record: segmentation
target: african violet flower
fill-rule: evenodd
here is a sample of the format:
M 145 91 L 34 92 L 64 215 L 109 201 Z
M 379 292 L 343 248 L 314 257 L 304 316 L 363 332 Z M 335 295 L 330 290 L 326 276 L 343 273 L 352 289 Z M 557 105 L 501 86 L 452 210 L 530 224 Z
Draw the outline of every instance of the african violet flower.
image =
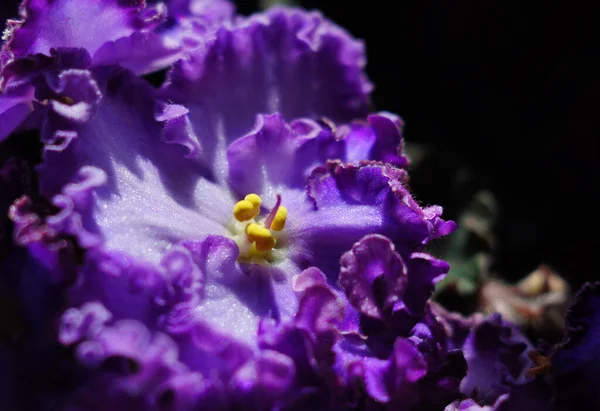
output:
M 428 301 L 437 282 L 448 272 L 448 264 L 426 253 L 427 243 L 452 232 L 457 226 L 441 218 L 441 207 L 421 207 L 409 194 L 400 118 L 385 112 L 370 114 L 369 95 L 372 88 L 363 71 L 365 60 L 362 44 L 317 13 L 277 8 L 248 18 L 233 17 L 230 4 L 216 0 L 174 1 L 146 6 L 142 2 L 57 0 L 29 0 L 22 7 L 23 21 L 10 23 L 3 51 L 3 94 L 0 98 L 1 137 L 19 129 L 39 130 L 45 153 L 36 170 L 41 196 L 21 196 L 10 209 L 16 243 L 26 247 L 35 271 L 54 285 L 43 291 L 64 297 L 55 338 L 73 356 L 68 387 L 45 394 L 43 405 L 50 399 L 66 410 L 310 409 L 377 408 L 439 410 L 468 396 L 490 405 L 526 383 L 523 372 L 530 363 L 523 356 L 528 343 L 497 317 L 468 325 L 460 342 L 450 333 L 452 321 Z M 156 90 L 139 75 L 174 63 L 163 86 Z M 40 321 L 52 324 L 52 309 Z M 49 290 L 58 283 L 65 293 Z

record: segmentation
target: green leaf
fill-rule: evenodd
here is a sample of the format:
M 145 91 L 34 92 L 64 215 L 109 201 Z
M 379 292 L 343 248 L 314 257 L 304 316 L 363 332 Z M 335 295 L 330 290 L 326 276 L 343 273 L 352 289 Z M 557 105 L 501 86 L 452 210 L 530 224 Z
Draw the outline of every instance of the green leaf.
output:
M 477 193 L 469 204 L 462 212 L 459 218 L 459 229 L 449 237 L 439 253 L 443 259 L 447 260 L 451 265 L 451 269 L 445 279 L 436 286 L 436 294 L 449 287 L 453 288 L 461 296 L 474 294 L 488 274 L 489 263 L 491 259 L 490 255 L 495 245 L 492 229 L 498 214 L 497 204 L 492 194 L 486 190 Z

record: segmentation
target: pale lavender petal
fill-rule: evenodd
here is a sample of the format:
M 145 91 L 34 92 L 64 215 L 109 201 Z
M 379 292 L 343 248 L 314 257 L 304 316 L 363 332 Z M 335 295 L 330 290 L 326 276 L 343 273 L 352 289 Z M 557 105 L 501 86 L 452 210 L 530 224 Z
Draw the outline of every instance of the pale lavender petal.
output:
M 61 120 L 74 135 L 69 142 L 58 147 L 50 147 L 46 150 L 44 163 L 38 168 L 42 192 L 47 196 L 58 195 L 59 189 L 63 198 L 72 196 L 61 187 L 71 184 L 71 192 L 80 191 L 81 182 L 73 185 L 73 181 L 82 180 L 82 173 L 89 176 L 104 174 L 104 181 L 98 180 L 88 192 L 84 207 L 73 206 L 70 212 L 79 216 L 83 230 L 95 234 L 109 250 L 126 251 L 135 256 L 144 256 L 155 263 L 166 247 L 183 239 L 203 239 L 207 234 L 224 234 L 234 202 L 227 192 L 205 179 L 205 171 L 186 156 L 186 148 L 174 141 L 162 142 L 163 129 L 169 124 L 170 118 L 165 121 L 154 120 L 155 104 L 152 87 L 123 69 L 105 69 L 95 72 L 92 79 L 103 95 L 92 116 L 85 122 Z M 58 135 L 50 127 L 47 134 Z M 170 127 L 169 136 L 176 132 Z
M 227 145 L 250 131 L 258 113 L 270 114 L 280 112 L 287 121 L 302 117 L 318 118 L 325 116 L 337 122 L 343 122 L 367 116 L 368 94 L 371 88 L 363 72 L 364 54 L 362 43 L 353 40 L 343 30 L 327 21 L 319 14 L 290 9 L 274 9 L 221 28 L 186 58 L 176 63 L 163 90 L 164 99 L 187 106 L 197 141 L 201 144 L 204 162 L 215 170 L 219 180 L 224 180 L 226 171 L 225 152 Z
M 212 236 L 201 242 L 183 242 L 192 253 L 194 260 L 204 274 L 206 281 L 201 300 L 192 309 L 193 317 L 209 321 L 216 330 L 251 345 L 255 343 L 260 318 L 271 318 L 277 321 L 290 319 L 297 311 L 297 300 L 291 285 L 291 278 L 284 277 L 280 278 L 274 277 L 256 265 L 243 265 L 236 261 L 239 253 L 236 243 L 225 237 Z

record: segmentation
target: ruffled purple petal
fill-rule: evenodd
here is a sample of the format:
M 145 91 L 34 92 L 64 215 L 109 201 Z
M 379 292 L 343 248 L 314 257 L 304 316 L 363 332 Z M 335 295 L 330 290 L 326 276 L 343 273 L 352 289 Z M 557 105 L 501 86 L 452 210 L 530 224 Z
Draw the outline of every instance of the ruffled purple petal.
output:
M 123 253 L 109 253 L 97 250 L 90 251 L 75 283 L 68 292 L 69 303 L 76 307 L 89 301 L 102 304 L 114 320 L 135 319 L 154 329 L 164 317 L 179 305 L 196 299 L 200 291 L 203 279 L 202 275 L 192 261 L 190 254 L 185 248 L 175 247 L 164 254 L 159 265 L 154 265 L 143 261 L 139 261 Z
M 60 282 L 65 281 L 72 275 L 72 271 L 62 266 L 61 261 L 69 261 L 66 265 L 72 268 L 73 262 L 78 260 L 76 246 L 64 235 L 53 231 L 45 221 L 45 217 L 55 211 L 33 201 L 25 195 L 14 202 L 9 209 L 9 217 L 14 225 L 13 235 L 15 243 L 19 246 L 28 248 L 33 258 L 48 271 L 48 275 L 53 281 Z
M 372 160 L 383 161 L 401 167 L 407 166 L 408 160 L 401 153 L 401 127 L 398 118 L 386 113 L 369 115 L 367 123 L 355 122 L 348 125 L 337 126 L 330 122 L 317 122 L 307 119 L 293 121 L 290 125 L 286 124 L 281 113 L 269 115 L 259 115 L 257 124 L 254 131 L 232 143 L 227 150 L 228 174 L 228 185 L 241 196 L 250 193 L 258 193 L 268 198 L 274 191 L 286 188 L 302 189 L 313 169 L 329 160 L 338 160 L 344 163 L 358 163 L 363 160 Z
M 357 242 L 350 251 L 342 255 L 339 283 L 346 293 L 349 302 L 365 317 L 383 322 L 398 332 L 408 331 L 424 313 L 427 300 L 431 297 L 435 285 L 449 271 L 449 265 L 424 253 L 413 253 L 405 263 L 401 255 L 396 252 L 393 244 L 386 237 L 378 235 L 369 235 Z
M 249 362 L 237 372 L 232 380 L 229 384 L 229 390 L 234 398 L 232 402 L 242 409 L 272 409 L 277 400 L 282 399 L 292 387 L 294 382 L 296 371 L 294 362 L 289 356 L 273 350 L 262 350 L 255 361 Z
M 407 409 L 413 404 L 417 403 L 418 397 L 414 389 L 419 380 L 423 378 L 427 371 L 426 363 L 416 348 L 406 340 L 398 339 L 395 344 L 390 359 L 384 363 L 382 367 L 377 367 L 367 371 L 365 381 L 367 390 L 372 397 L 380 402 L 386 403 L 390 402 L 397 406 L 401 405 Z
M 63 344 L 77 344 L 82 347 L 81 340 L 94 337 L 107 321 L 135 321 L 151 330 L 160 330 L 171 335 L 179 347 L 179 360 L 192 370 L 208 378 L 218 375 L 220 381 L 243 379 L 246 388 L 250 383 L 243 378 L 256 378 L 255 383 L 259 385 L 274 379 L 269 373 L 284 372 L 280 368 L 292 361 L 275 359 L 270 356 L 253 358 L 252 352 L 256 349 L 259 322 L 263 319 L 290 321 L 298 306 L 290 281 L 283 287 L 275 284 L 276 280 L 257 270 L 242 270 L 236 260 L 238 251 L 234 241 L 213 235 L 202 242 L 185 242 L 185 247 L 175 246 L 163 255 L 159 266 L 137 260 L 125 254 L 90 251 L 78 279 L 68 292 L 69 302 L 76 307 L 66 311 L 62 318 L 59 337 Z M 326 310 L 307 303 L 297 311 L 298 324 L 322 339 L 327 338 L 326 316 L 316 314 Z M 85 351 L 80 360 L 86 361 L 87 355 L 94 357 L 97 343 L 87 348 L 77 348 Z M 261 387 L 252 386 L 248 389 L 261 391 Z M 252 358 L 252 362 L 239 369 Z
M 298 281 L 307 285 L 300 298 L 296 315 L 278 324 L 269 319 L 264 319 L 258 332 L 259 351 L 231 336 L 240 333 L 221 321 L 230 314 L 224 313 L 217 318 L 203 311 L 201 300 L 187 320 L 169 328 L 172 340 L 159 333 L 152 338 L 148 329 L 138 322 L 127 320 L 110 324 L 114 319 L 97 303 L 86 304 L 81 309 L 70 309 L 62 316 L 61 339 L 65 342 L 76 342 L 76 355 L 81 364 L 96 370 L 91 384 L 97 383 L 96 390 L 109 396 L 107 404 L 117 407 L 159 403 L 174 406 L 198 406 L 203 403 L 218 409 L 218 386 L 227 391 L 227 397 L 221 397 L 222 402 L 248 409 L 244 402 L 255 399 L 254 409 L 268 409 L 277 403 L 293 404 L 323 394 L 324 387 L 336 385 L 331 370 L 333 359 L 332 346 L 337 340 L 337 326 L 343 318 L 343 302 L 321 281 L 311 282 L 301 274 Z M 216 238 L 203 249 L 202 244 L 189 244 L 194 255 L 206 265 L 200 270 L 209 269 L 203 299 L 210 299 L 210 288 L 222 288 L 212 274 L 222 263 L 223 241 Z M 232 306 L 237 315 L 236 327 L 244 326 L 241 320 L 245 315 Z M 81 401 L 89 401 L 90 394 L 84 390 Z M 257 279 L 239 279 L 247 284 Z M 191 383 L 198 383 L 194 390 Z
M 357 163 L 362 160 L 369 159 L 391 164 L 400 168 L 406 168 L 409 164 L 409 160 L 403 152 L 403 145 L 402 132 L 404 124 L 402 120 L 397 116 L 393 114 L 385 112 L 374 114 L 370 114 L 367 118 L 367 123 L 356 122 L 351 124 L 349 129 L 345 135 L 347 143 L 347 156 L 345 162 Z M 365 156 L 365 152 L 370 154 Z
M 421 315 L 426 314 L 424 310 L 435 289 L 435 285 L 445 277 L 450 268 L 450 264 L 445 261 L 437 259 L 429 254 L 420 252 L 416 252 L 410 255 L 410 259 L 407 261 L 408 281 L 404 299 L 404 303 L 410 312 L 414 315 Z
M 66 122 L 72 122 L 76 124 L 87 122 L 93 116 L 101 98 L 101 94 L 97 84 L 94 80 L 92 75 L 88 70 L 72 69 L 62 71 L 57 77 L 52 77 L 46 76 L 46 80 L 45 84 L 38 86 L 36 90 L 36 98 L 42 101 L 47 99 L 53 116 L 61 119 Z M 57 144 L 58 137 L 55 133 L 51 140 L 46 138 L 47 142 Z M 55 119 L 49 118 L 49 122 Z
M 163 331 L 169 330 L 170 338 L 137 321 L 116 319 L 102 304 L 95 302 L 67 310 L 61 320 L 60 335 L 61 343 L 74 345 L 77 360 L 86 367 L 94 371 L 90 378 L 71 398 L 72 410 L 91 408 L 93 396 L 101 396 L 98 404 L 120 410 L 128 406 L 148 408 L 152 405 L 184 410 L 188 407 L 208 406 L 215 409 L 238 406 L 247 410 L 246 402 L 254 399 L 253 409 L 268 409 L 277 404 L 297 404 L 309 398 L 319 398 L 336 384 L 331 369 L 334 360 L 332 348 L 338 337 L 337 326 L 343 318 L 344 306 L 336 294 L 321 280 L 311 281 L 309 273 L 298 276 L 298 282 L 307 285 L 301 294 L 296 315 L 278 324 L 269 319 L 264 319 L 258 331 L 258 349 L 253 349 L 230 335 L 238 333 L 220 321 L 229 314 L 214 317 L 202 311 L 202 301 L 186 320 L 177 325 L 163 323 Z M 222 265 L 223 241 L 216 237 L 204 247 L 200 244 L 188 244 L 196 258 L 204 263 L 200 270 L 208 270 L 202 299 L 210 299 L 210 288 L 222 288 L 213 274 Z M 128 306 L 133 314 L 138 309 L 132 306 L 139 302 L 131 299 L 124 303 L 118 318 Z M 243 314 L 233 306 L 232 311 L 238 311 L 236 326 L 243 326 Z M 391 371 L 384 367 L 381 372 L 385 380 Z M 257 279 L 240 279 L 248 283 Z M 122 287 L 117 283 L 112 283 L 115 288 Z
M 515 326 L 502 320 L 498 314 L 485 318 L 481 313 L 465 318 L 455 313 L 450 313 L 434 303 L 430 303 L 436 317 L 444 327 L 447 335 L 448 349 L 463 351 L 468 363 L 468 373 L 461 383 L 461 391 L 473 398 L 472 404 L 478 403 L 481 409 L 499 411 L 516 411 L 521 409 L 544 410 L 552 409 L 551 402 L 552 398 L 548 393 L 551 387 L 544 378 L 531 379 L 527 377 L 527 372 L 534 364 L 528 357 L 531 345 Z M 470 400 L 464 404 L 471 404 Z M 473 410 L 480 410 L 476 406 Z
M 409 339 L 422 354 L 428 365 L 428 374 L 420 381 L 419 388 L 421 399 L 419 405 L 425 409 L 440 409 L 447 404 L 462 396 L 460 392 L 460 385 L 467 372 L 468 366 L 463 354 L 460 350 L 449 349 L 449 339 L 444 325 L 437 316 L 430 303 L 425 306 L 425 314 L 409 333 Z
M 367 403 L 371 401 L 377 403 L 388 403 L 395 406 L 406 405 L 409 410 L 411 404 L 420 404 L 426 409 L 439 409 L 460 396 L 459 385 L 466 372 L 466 364 L 460 352 L 447 350 L 447 339 L 445 327 L 434 316 L 430 309 L 424 308 L 425 314 L 415 326 L 404 324 L 404 332 L 401 327 L 395 327 L 383 332 L 380 326 L 378 333 L 373 333 L 374 328 L 364 321 L 353 320 L 354 307 L 347 306 L 345 315 L 337 320 L 336 331 L 328 340 L 334 341 L 333 353 L 325 357 L 334 360 L 332 366 L 337 376 L 329 387 L 337 387 L 337 398 L 342 400 L 347 404 Z M 325 284 L 325 274 L 311 267 L 295 279 L 294 285 L 298 290 L 303 291 Z M 372 262 L 365 269 L 383 273 L 393 278 L 391 271 L 383 269 L 385 258 L 368 253 L 362 256 L 365 262 Z M 380 301 L 384 301 L 385 292 L 383 284 L 379 290 Z M 373 241 L 383 244 L 379 237 L 365 238 L 365 242 Z M 406 275 L 400 267 L 400 274 L 406 282 Z M 361 387 L 368 392 L 368 397 L 364 397 Z M 389 240 L 383 250 L 389 252 Z M 364 298 L 377 298 L 372 294 Z M 387 262 L 394 261 L 388 255 Z M 359 312 L 361 304 L 356 304 Z M 289 336 L 287 341 L 292 342 Z
M 498 314 L 494 314 L 473 329 L 464 343 L 463 351 L 469 367 L 466 377 L 461 383 L 461 392 L 483 404 L 493 404 L 501 395 L 509 393 L 512 385 L 526 384 L 528 380 L 525 375 L 526 371 L 534 365 L 527 355 L 527 351 L 530 347 L 528 341 L 513 327 L 504 323 Z
M 200 324 L 206 329 L 210 328 L 217 338 L 227 338 L 236 344 L 255 345 L 259 322 L 263 317 L 279 321 L 290 319 L 296 313 L 297 301 L 289 279 L 272 278 L 268 273 L 249 266 L 242 267 L 237 261 L 238 249 L 233 241 L 224 237 L 212 236 L 201 242 L 183 242 L 184 246 L 172 246 L 162 257 L 158 265 L 139 260 L 125 253 L 88 250 L 85 263 L 75 283 L 68 292 L 69 303 L 77 308 L 88 301 L 102 304 L 114 320 L 133 319 L 153 329 L 160 329 L 173 335 L 184 334 Z M 70 319 L 65 326 L 68 334 L 79 336 L 82 332 L 70 331 L 74 320 Z M 76 339 L 68 335 L 62 338 L 64 344 Z
M 112 314 L 100 302 L 89 302 L 78 308 L 71 308 L 65 311 L 61 317 L 58 333 L 58 338 L 61 343 L 65 345 L 73 344 L 94 336 L 108 321 L 112 319 Z
M 464 317 L 458 313 L 450 312 L 445 309 L 440 305 L 430 300 L 429 304 L 435 316 L 444 326 L 448 339 L 448 348 L 452 350 L 461 350 L 472 329 L 484 321 L 485 317 L 482 313 L 476 313 L 468 317 Z
M 165 2 L 152 1 L 146 2 L 156 4 L 156 8 L 162 13 L 163 3 L 166 3 L 166 20 L 152 31 L 144 30 L 134 32 L 129 36 L 105 43 L 94 55 L 94 65 L 109 65 L 118 64 L 135 72 L 143 74 L 165 68 L 195 49 L 207 38 L 211 37 L 219 27 L 233 19 L 235 8 L 232 2 L 225 0 L 174 0 Z
M 164 67 L 175 60 L 180 49 L 177 45 L 167 43 L 159 36 L 151 31 L 166 18 L 166 9 L 159 5 L 155 7 L 145 7 L 143 0 L 126 1 L 116 0 L 92 0 L 83 4 L 75 0 L 26 0 L 21 7 L 21 20 L 9 23 L 8 36 L 2 51 L 2 59 L 5 64 L 14 60 L 37 54 L 50 55 L 52 49 L 63 48 L 84 48 L 93 56 L 96 64 L 121 64 L 138 72 L 147 72 L 157 68 Z
M 183 51 L 182 47 L 175 43 L 171 42 L 167 42 L 158 34 L 154 32 L 145 32 L 137 31 L 126 37 L 104 43 L 94 54 L 94 64 L 98 66 L 109 65 L 119 65 L 139 74 L 145 74 L 164 69 L 181 57 Z
M 165 385 L 175 377 L 184 375 L 188 372 L 185 366 L 178 361 L 178 347 L 172 339 L 162 333 L 153 333 L 140 323 L 130 320 L 123 320 L 109 325 L 101 326 L 76 346 L 75 357 L 82 366 L 94 371 L 86 384 L 70 396 L 70 410 L 90 407 L 102 409 L 109 407 L 120 410 L 130 406 L 148 408 L 164 390 Z M 91 402 L 95 396 L 95 403 Z
M 72 235 L 89 234 L 97 237 L 94 244 L 87 242 L 82 246 L 91 247 L 101 241 L 108 249 L 126 251 L 136 256 L 145 256 L 156 262 L 161 253 L 170 245 L 184 239 L 199 240 L 210 234 L 222 234 L 229 222 L 233 201 L 226 192 L 202 177 L 206 173 L 195 163 L 185 157 L 186 148 L 172 137 L 178 125 L 169 126 L 171 120 L 178 121 L 177 117 L 154 119 L 155 107 L 152 88 L 127 70 L 107 69 L 91 73 L 76 73 L 76 76 L 84 76 L 100 90 L 101 96 L 89 118 L 76 120 L 64 114 L 55 122 L 63 128 L 49 127 L 45 139 L 55 139 L 63 134 L 71 137 L 62 145 L 47 147 L 44 162 L 38 168 L 42 193 L 48 196 L 55 196 L 54 201 L 65 218 L 76 219 L 81 227 L 77 229 L 63 225 Z M 166 126 L 168 142 L 160 141 Z
M 383 226 L 392 225 L 400 226 L 405 225 L 413 227 L 403 234 L 401 239 L 398 234 L 390 237 L 402 244 L 414 248 L 423 245 L 432 240 L 448 234 L 456 229 L 456 224 L 452 222 L 447 222 L 441 219 L 441 208 L 436 206 L 427 208 L 421 208 L 412 197 L 407 187 L 404 183 L 406 176 L 405 171 L 381 163 L 365 162 L 358 165 L 343 165 L 339 162 L 331 161 L 326 165 L 314 170 L 308 182 L 307 192 L 315 207 L 319 211 L 323 210 L 334 209 L 341 206 L 349 206 L 347 214 L 359 216 L 351 211 L 353 207 L 365 207 L 372 211 L 377 210 L 378 217 L 383 220 L 379 224 Z M 370 230 L 374 232 L 385 233 L 386 229 L 381 230 Z
M 313 205 L 312 210 L 302 210 L 301 215 L 289 215 L 290 257 L 300 265 L 305 261 L 322 269 L 329 275 L 338 271 L 340 256 L 357 241 L 368 234 L 376 233 L 389 237 L 400 255 L 407 259 L 413 251 L 421 250 L 428 241 L 450 233 L 456 228 L 456 224 L 450 221 L 446 222 L 440 218 L 441 208 L 421 208 L 412 198 L 403 181 L 406 176 L 405 171 L 388 165 L 366 162 L 360 165 L 344 165 L 333 161 L 314 170 L 307 183 L 307 194 Z
M 149 383 L 150 380 L 163 378 L 177 370 L 177 346 L 167 336 L 159 334 L 152 336 L 148 329 L 138 322 L 127 320 L 123 320 L 110 326 L 102 327 L 76 347 L 76 357 L 82 365 L 94 369 L 103 369 L 125 377 L 121 382 L 123 388 L 128 389 L 139 384 Z
M 338 282 L 347 294 L 348 300 L 362 315 L 379 320 L 392 315 L 404 306 L 402 299 L 406 287 L 407 279 L 406 267 L 400 255 L 395 252 L 393 244 L 383 236 L 372 235 L 364 238 L 353 246 L 352 250 L 343 255 L 341 259 L 341 269 Z
M 62 72 L 69 69 L 80 70 L 87 68 L 91 62 L 89 54 L 84 49 L 62 49 L 58 50 L 51 49 L 50 56 L 37 55 L 13 61 L 2 69 L 2 93 L 0 97 L 0 142 L 15 130 L 22 129 L 40 128 L 51 110 L 44 106 L 45 102 L 59 110 L 65 106 L 67 101 L 74 106 L 72 110 L 83 109 L 81 100 L 64 100 L 62 92 L 67 86 L 68 80 L 60 78 Z M 73 92 L 73 97 L 77 98 L 77 93 Z M 75 91 L 72 86 L 69 91 Z
M 302 361 L 310 365 L 319 360 L 319 356 L 309 355 L 300 348 L 285 343 L 288 338 L 296 338 L 297 334 L 303 335 L 312 346 L 313 350 L 317 350 L 326 356 L 330 355 L 330 350 L 335 342 L 338 327 L 344 319 L 344 308 L 342 300 L 323 282 L 317 281 L 302 290 L 297 311 L 292 321 L 287 322 L 281 328 L 275 328 L 272 322 L 263 321 L 259 330 L 259 346 L 263 348 L 276 349 L 298 360 L 303 356 Z M 312 276 L 312 270 L 307 270 L 300 274 L 296 281 L 301 283 L 307 281 L 306 276 Z
M 319 14 L 290 9 L 272 9 L 266 13 L 243 19 L 232 25 L 220 28 L 214 37 L 210 37 L 186 58 L 176 63 L 163 90 L 163 98 L 188 107 L 196 139 L 202 147 L 203 159 L 221 178 L 225 177 L 226 167 L 224 155 L 227 145 L 250 131 L 259 113 L 281 113 L 288 122 L 295 118 L 308 117 L 316 120 L 324 116 L 338 122 L 346 122 L 367 116 L 368 94 L 372 88 L 363 74 L 364 53 L 362 44 L 350 38 L 346 32 L 327 21 Z
M 410 341 L 399 337 L 395 342 L 388 357 L 376 356 L 366 341 L 362 341 L 354 335 L 348 334 L 341 342 L 336 350 L 339 362 L 337 367 L 341 373 L 346 375 L 348 387 L 362 385 L 370 398 L 378 403 L 384 403 L 402 409 L 409 409 L 419 401 L 418 384 L 427 374 L 427 364 L 420 352 Z
M 291 404 L 308 404 L 334 391 L 338 386 L 338 382 L 332 368 L 335 361 L 335 355 L 333 347 L 339 337 L 338 329 L 344 318 L 344 304 L 337 294 L 324 283 L 321 275 L 316 276 L 314 269 L 309 269 L 300 274 L 296 279 L 296 284 L 303 284 L 297 312 L 293 320 L 285 322 L 279 325 L 267 320 L 261 322 L 258 336 L 260 350 L 274 350 L 290 358 L 295 365 L 295 377 L 285 397 L 285 401 Z
M 71 377 L 80 377 L 60 408 L 70 411 L 97 410 L 284 409 L 439 409 L 458 398 L 466 363 L 462 355 L 450 347 L 455 343 L 484 353 L 483 357 L 469 358 L 468 393 L 492 403 L 488 380 L 519 389 L 527 362 L 522 360 L 521 340 L 496 323 L 480 335 L 468 329 L 463 341 L 450 343 L 444 323 L 428 302 L 435 284 L 448 272 L 448 265 L 422 252 L 427 243 L 456 229 L 455 224 L 441 219 L 441 207 L 420 208 L 406 187 L 408 160 L 402 152 L 402 120 L 386 112 L 367 116 L 370 85 L 365 77 L 362 45 L 317 14 L 278 8 L 261 15 L 231 21 L 231 6 L 221 1 L 174 1 L 167 4 L 171 17 L 164 21 L 160 6 L 144 8 L 142 3 L 94 0 L 85 8 L 70 0 L 29 0 L 24 4 L 24 22 L 14 23 L 4 53 L 5 98 L 0 105 L 17 120 L 3 127 L 9 133 L 33 112 L 44 143 L 44 162 L 37 168 L 43 197 L 32 195 L 19 199 L 11 209 L 16 242 L 49 271 L 45 278 L 60 283 L 65 311 L 58 322 L 58 340 L 79 364 Z M 270 265 L 238 261 L 239 249 L 229 234 L 234 202 L 249 192 L 261 193 L 265 214 L 279 194 L 290 213 L 285 230 L 276 233 L 277 243 Z M 184 50 L 195 50 L 174 68 L 158 102 L 153 88 L 135 75 L 162 67 Z M 499 376 L 482 373 L 489 360 L 506 368 Z M 82 13 L 97 13 L 90 27 L 83 26 Z M 487 332 L 499 338 L 497 344 L 486 340 Z M 73 24 L 54 24 L 70 16 Z
M 461 352 L 447 349 L 447 336 L 443 324 L 438 321 L 430 309 L 426 307 L 426 315 L 408 332 L 404 332 L 400 329 L 389 329 L 387 333 L 373 334 L 366 330 L 364 321 L 355 331 L 345 331 L 335 348 L 337 357 L 335 367 L 338 374 L 343 377 L 347 387 L 365 386 L 371 398 L 379 402 L 390 402 L 404 409 L 412 409 L 409 404 L 418 404 L 417 409 L 439 409 L 461 396 L 459 385 L 466 373 L 467 365 Z M 412 364 L 419 364 L 419 377 L 395 386 L 386 385 L 382 370 L 389 370 L 390 364 L 398 353 L 398 343 L 403 347 L 402 355 L 412 357 Z M 353 396 L 360 398 L 360 391 Z
M 551 358 L 556 397 L 555 401 L 557 409 L 562 411 L 588 409 L 595 409 L 600 407 L 600 393 L 597 387 L 599 367 L 600 341 L 599 337 L 600 315 L 600 282 L 585 284 L 576 297 L 566 316 L 566 335 L 564 341 L 558 348 Z
M 92 63 L 91 56 L 88 51 L 82 48 L 77 48 L 59 47 L 50 49 L 48 55 L 42 54 L 29 55 L 25 57 L 11 61 L 2 68 L 2 79 L 4 87 L 8 87 L 12 84 L 16 84 L 30 83 L 37 86 L 46 82 L 47 78 L 54 79 L 61 71 L 71 69 L 87 69 Z

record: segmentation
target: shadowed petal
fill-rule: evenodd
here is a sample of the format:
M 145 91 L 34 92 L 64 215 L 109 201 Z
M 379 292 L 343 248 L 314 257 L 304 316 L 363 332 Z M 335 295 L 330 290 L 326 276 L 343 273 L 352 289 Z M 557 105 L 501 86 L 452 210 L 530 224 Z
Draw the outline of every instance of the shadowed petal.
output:
M 595 409 L 600 407 L 600 392 L 597 388 L 599 366 L 598 362 L 600 350 L 599 330 L 600 322 L 600 282 L 587 284 L 580 290 L 566 316 L 566 338 L 551 358 L 553 371 L 555 375 L 554 382 L 556 390 L 556 403 L 559 410 Z

